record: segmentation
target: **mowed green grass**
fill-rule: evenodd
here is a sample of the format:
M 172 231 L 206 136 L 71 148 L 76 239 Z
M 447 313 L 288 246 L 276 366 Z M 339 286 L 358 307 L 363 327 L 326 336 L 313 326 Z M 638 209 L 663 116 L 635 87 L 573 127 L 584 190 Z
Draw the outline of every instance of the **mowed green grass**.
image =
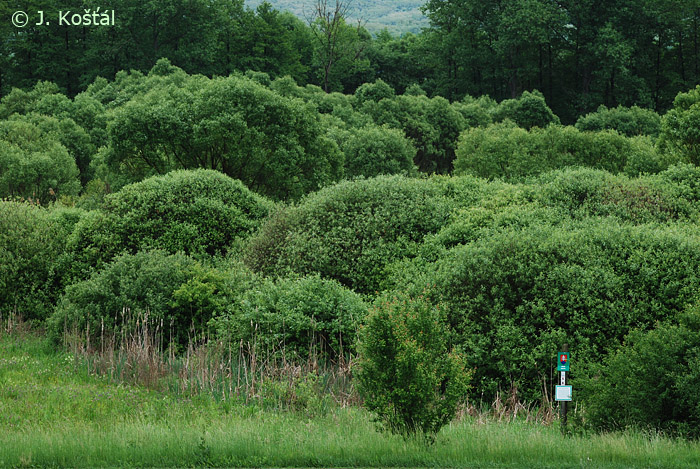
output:
M 231 401 L 218 401 L 208 395 L 185 399 L 169 394 L 113 383 L 75 368 L 72 357 L 52 350 L 43 339 L 32 336 L 17 337 L 3 336 L 0 340 L 0 467 L 180 467 L 184 466 L 293 467 L 530 467 L 534 468 L 601 467 L 700 468 L 700 444 L 635 433 L 563 437 L 557 428 L 524 423 L 479 423 L 466 419 L 443 429 L 432 446 L 419 439 L 406 439 L 378 432 L 367 413 L 357 408 L 334 408 L 320 416 L 306 413 L 276 412 Z

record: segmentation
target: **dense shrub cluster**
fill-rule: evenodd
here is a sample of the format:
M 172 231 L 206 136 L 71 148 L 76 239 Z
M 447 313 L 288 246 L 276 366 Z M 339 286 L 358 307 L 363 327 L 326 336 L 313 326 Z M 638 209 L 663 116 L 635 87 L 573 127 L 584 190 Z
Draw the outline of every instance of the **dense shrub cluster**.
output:
M 319 358 L 336 360 L 342 357 L 347 358 L 354 351 L 356 332 L 366 315 L 367 307 L 359 295 L 343 287 L 336 281 L 323 279 L 316 275 L 307 277 L 271 279 L 262 281 L 242 294 L 236 302 L 229 305 L 227 313 L 216 320 L 215 326 L 220 336 L 236 344 L 242 343 L 262 356 L 281 358 L 292 361 Z
M 40 82 L 30 91 L 14 90 L 0 99 L 0 198 L 0 234 L 0 314 L 17 313 L 45 325 L 57 343 L 73 332 L 91 341 L 122 338 L 140 324 L 151 323 L 163 344 L 181 347 L 205 335 L 285 362 L 309 358 L 359 364 L 356 376 L 367 405 L 387 428 L 398 433 L 435 432 L 448 421 L 470 384 L 477 399 L 492 400 L 500 390 L 517 389 L 521 398 L 535 402 L 553 383 L 555 351 L 566 341 L 575 354 L 586 422 L 605 431 L 635 424 L 697 437 L 697 373 L 683 373 L 683 366 L 698 365 L 697 313 L 678 314 L 697 301 L 700 276 L 700 168 L 700 88 L 679 95 L 665 116 L 636 107 L 601 108 L 564 127 L 539 92 L 524 92 L 518 99 L 465 98 L 452 102 L 431 93 L 436 83 L 402 84 L 403 95 L 382 80 L 358 86 L 354 94 L 330 93 L 315 85 L 298 86 L 293 78 L 257 71 L 212 78 L 190 74 L 162 59 L 148 72 L 118 72 L 113 81 L 98 79 L 72 100 L 50 83 Z M 623 396 L 615 390 L 612 375 L 642 370 L 634 382 L 639 392 Z
M 51 211 L 29 203 L 0 200 L 0 314 L 6 317 L 9 313 L 16 313 L 29 320 L 44 320 L 50 315 L 56 297 L 61 294 L 58 278 L 57 263 L 63 252 L 66 239 L 81 211 L 64 209 Z
M 657 152 L 651 141 L 642 137 L 628 138 L 613 131 L 582 132 L 573 127 L 552 125 L 544 129 L 535 128 L 529 132 L 507 121 L 490 127 L 469 129 L 460 136 L 454 164 L 455 174 L 470 174 L 491 179 L 520 180 L 526 177 L 567 166 L 582 166 L 601 169 L 614 173 L 624 172 L 634 176 L 643 172 L 656 173 L 666 168 L 669 164 L 667 158 Z
M 334 279 L 359 293 L 371 294 L 380 289 L 385 276 L 384 267 L 395 260 L 414 255 L 425 235 L 437 231 L 448 219 L 452 205 L 438 184 L 429 181 L 393 176 L 342 183 L 322 190 L 307 197 L 299 204 L 269 218 L 247 247 L 247 261 L 254 269 L 267 274 L 291 271 L 300 274 L 318 273 L 325 278 Z
M 107 196 L 101 210 L 87 213 L 79 222 L 68 240 L 68 248 L 74 255 L 71 269 L 77 277 L 103 262 L 124 251 L 132 253 L 149 248 L 163 249 L 171 253 L 182 252 L 195 255 L 204 254 L 212 256 L 224 254 L 235 245 L 237 241 L 250 235 L 272 207 L 272 203 L 247 189 L 242 183 L 213 170 L 197 170 L 193 171 L 176 171 L 163 176 L 156 176 L 125 187 L 118 192 Z
M 633 106 L 630 108 L 620 106 L 610 109 L 603 105 L 601 105 L 596 112 L 590 113 L 584 116 L 579 117 L 575 125 L 578 130 L 586 131 L 614 130 L 628 137 L 644 135 L 656 138 L 659 134 L 661 129 L 661 117 L 653 110 L 641 108 L 637 106 Z
M 217 314 L 221 313 L 250 280 L 250 276 L 242 266 L 235 265 L 225 269 L 217 269 L 205 266 L 183 254 L 173 254 L 155 250 L 122 255 L 116 258 L 87 279 L 68 286 L 54 313 L 47 322 L 47 327 L 53 340 L 57 342 L 63 339 L 65 333 L 77 332 L 82 335 L 88 335 L 94 344 L 102 340 L 123 340 L 123 334 L 132 334 L 137 321 L 149 325 L 152 332 L 158 330 L 164 345 L 171 343 L 183 346 L 196 340 L 206 329 L 208 321 Z
M 526 91 L 517 99 L 508 99 L 503 101 L 497 106 L 493 108 L 492 113 L 494 122 L 500 122 L 507 119 L 513 121 L 520 127 L 528 130 L 534 127 L 544 128 L 551 124 L 560 124 L 560 120 L 547 105 L 543 95 L 537 91 L 531 92 Z
M 541 379 L 550 375 L 557 346 L 567 341 L 576 353 L 578 363 L 595 362 L 619 346 L 626 333 L 635 327 L 651 327 L 655 321 L 672 317 L 694 298 L 700 275 L 700 240 L 691 228 L 668 230 L 650 225 L 624 226 L 611 219 L 589 219 L 555 225 L 529 221 L 525 227 L 499 227 L 482 231 L 476 240 L 447 251 L 433 264 L 420 263 L 414 271 L 404 270 L 400 275 L 412 274 L 410 279 L 398 278 L 396 284 L 411 284 L 409 291 L 431 288 L 433 300 L 447 304 L 449 322 L 468 354 L 468 366 L 476 368 L 475 388 L 489 399 L 499 390 L 515 384 L 526 399 L 535 399 L 541 391 Z
M 700 437 L 700 387 L 700 316 L 696 307 L 676 320 L 666 320 L 650 331 L 635 331 L 626 338 L 625 344 L 610 355 L 581 388 L 582 399 L 585 403 L 587 423 L 595 428 L 609 431 L 625 429 L 629 426 L 653 429 L 694 438 Z

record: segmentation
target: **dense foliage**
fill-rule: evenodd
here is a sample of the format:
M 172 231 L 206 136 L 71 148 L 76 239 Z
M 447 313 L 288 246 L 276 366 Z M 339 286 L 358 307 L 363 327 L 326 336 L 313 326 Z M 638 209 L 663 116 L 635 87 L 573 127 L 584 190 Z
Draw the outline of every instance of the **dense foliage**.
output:
M 469 387 L 470 373 L 465 367 L 465 358 L 451 346 L 443 312 L 421 297 L 413 298 L 401 297 L 383 298 L 371 312 L 359 336 L 359 363 L 357 373 L 357 380 L 367 408 L 375 413 L 377 420 L 394 433 L 409 435 L 419 433 L 430 438 L 454 418 L 458 403 L 463 402 Z
M 249 243 L 246 256 L 249 264 L 256 270 L 268 274 L 290 271 L 302 274 L 318 273 L 325 278 L 331 278 L 360 293 L 372 294 L 379 290 L 385 276 L 384 268 L 394 260 L 413 255 L 425 235 L 437 231 L 448 218 L 452 206 L 438 185 L 429 181 L 393 176 L 344 182 L 310 195 L 299 204 L 269 218 Z
M 241 295 L 239 300 L 228 306 L 228 311 L 214 322 L 219 336 L 235 343 L 244 343 L 249 350 L 264 356 L 294 361 L 309 359 L 337 360 L 347 359 L 354 350 L 356 332 L 366 315 L 367 307 L 359 295 L 343 287 L 337 281 L 322 279 L 317 275 L 298 278 L 286 278 L 264 280 Z
M 628 336 L 624 345 L 608 357 L 599 371 L 582 388 L 588 407 L 588 423 L 596 428 L 607 430 L 618 430 L 630 426 L 645 427 L 694 438 L 699 437 L 700 411 L 698 404 L 700 393 L 696 384 L 700 381 L 700 320 L 697 308 L 685 314 L 677 320 L 668 320 L 658 324 L 656 328 L 647 332 L 636 331 Z

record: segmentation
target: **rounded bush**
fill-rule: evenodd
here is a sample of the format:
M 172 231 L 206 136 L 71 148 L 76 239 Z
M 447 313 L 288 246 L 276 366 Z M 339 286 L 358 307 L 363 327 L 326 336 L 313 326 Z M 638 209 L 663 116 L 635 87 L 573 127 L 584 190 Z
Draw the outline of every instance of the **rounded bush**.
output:
M 427 234 L 435 232 L 448 220 L 452 207 L 451 201 L 445 196 L 439 184 L 430 180 L 419 180 L 396 176 L 381 176 L 373 179 L 342 182 L 312 194 L 294 206 L 266 221 L 247 246 L 246 261 L 252 268 L 267 274 L 278 274 L 291 271 L 300 274 L 319 273 L 323 278 L 334 279 L 359 293 L 372 294 L 379 290 L 385 277 L 385 266 L 398 259 L 415 255 L 418 246 Z
M 245 276 L 243 268 L 219 270 L 203 266 L 193 259 L 183 254 L 170 254 L 164 251 L 155 250 L 121 255 L 94 273 L 87 279 L 68 286 L 54 313 L 46 323 L 50 337 L 56 342 L 60 342 L 66 333 L 78 332 L 82 337 L 89 336 L 93 344 L 101 340 L 120 340 L 122 334 L 132 334 L 137 322 L 148 326 L 153 334 L 157 327 L 164 345 L 172 341 L 180 345 L 185 345 L 203 332 L 210 318 L 224 310 L 244 281 Z
M 615 130 L 621 134 L 629 137 L 645 135 L 656 138 L 659 134 L 661 129 L 661 117 L 654 110 L 641 108 L 637 106 L 627 107 L 620 106 L 610 109 L 603 105 L 601 105 L 596 112 L 590 113 L 583 116 L 579 117 L 575 125 L 578 130 L 585 131 Z
M 357 129 L 352 129 L 349 137 L 341 148 L 345 156 L 345 173 L 347 177 L 363 176 L 368 177 L 402 173 L 408 175 L 417 173 L 413 161 L 417 151 L 400 130 L 387 127 L 368 126 Z
M 239 343 L 247 344 L 258 353 L 289 359 L 305 359 L 319 357 L 334 360 L 343 357 L 347 358 L 354 349 L 357 329 L 366 316 L 367 307 L 359 295 L 343 287 L 336 281 L 323 279 L 316 275 L 307 277 L 271 279 L 265 280 L 242 294 L 240 300 L 235 305 L 231 305 L 229 313 L 216 320 L 216 327 L 220 337 Z
M 668 167 L 670 160 L 657 153 L 651 141 L 643 138 L 627 138 L 613 131 L 580 132 L 575 127 L 551 125 L 545 129 L 536 128 L 528 132 L 507 121 L 484 128 L 471 128 L 460 136 L 454 164 L 455 174 L 469 174 L 492 179 L 519 180 L 551 170 L 571 166 L 582 166 L 605 170 L 615 173 L 626 172 L 632 176 L 643 172 L 657 172 Z
M 700 279 L 700 241 L 693 228 L 642 226 L 622 226 L 615 219 L 586 219 L 579 222 L 564 222 L 558 225 L 532 223 L 525 227 L 499 228 L 482 231 L 478 239 L 447 251 L 433 264 L 420 263 L 415 271 L 404 269 L 395 280 L 397 287 L 414 293 L 428 287 L 434 301 L 448 305 L 448 318 L 466 352 L 469 366 L 476 368 L 476 388 L 489 400 L 500 390 L 506 390 L 515 384 L 525 399 L 534 400 L 540 397 L 542 378 L 551 376 L 554 355 L 561 343 L 569 343 L 581 365 L 597 361 L 619 345 L 626 334 L 634 327 L 650 327 L 657 321 L 675 316 L 695 297 Z
M 50 313 L 60 291 L 60 283 L 56 279 L 56 265 L 63 253 L 65 240 L 72 227 L 72 214 L 63 214 L 64 210 L 58 210 L 53 214 L 51 210 L 27 203 L 0 200 L 0 315 L 6 317 L 10 314 L 18 314 L 28 320 L 44 320 Z
M 518 99 L 511 99 L 502 101 L 493 111 L 493 121 L 498 122 L 508 119 L 514 122 L 520 127 L 528 130 L 534 127 L 544 128 L 551 124 L 560 124 L 560 120 L 551 110 L 547 105 L 544 97 L 540 92 L 536 91 L 532 92 L 525 91 Z
M 171 253 L 180 252 L 191 254 L 224 255 L 239 241 L 252 233 L 273 206 L 271 202 L 249 190 L 240 182 L 213 170 L 193 170 L 189 171 L 176 171 L 126 186 L 119 192 L 106 196 L 101 211 L 87 214 L 78 224 L 68 241 L 68 247 L 74 254 L 76 264 L 73 269 L 84 273 L 124 251 L 131 253 L 147 248 L 162 249 Z

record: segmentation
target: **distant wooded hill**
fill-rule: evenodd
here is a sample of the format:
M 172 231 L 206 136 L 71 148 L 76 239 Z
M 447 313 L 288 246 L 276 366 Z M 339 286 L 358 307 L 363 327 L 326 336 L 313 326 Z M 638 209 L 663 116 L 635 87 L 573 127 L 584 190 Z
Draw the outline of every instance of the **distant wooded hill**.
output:
M 376 33 L 384 29 L 395 35 L 399 35 L 406 32 L 419 33 L 422 28 L 430 26 L 428 20 L 419 9 L 424 4 L 424 0 L 352 0 L 350 7 L 349 22 L 353 23 L 360 20 L 365 28 L 371 32 Z M 290 11 L 303 20 L 311 14 L 313 10 L 314 0 L 267 0 L 276 9 L 284 11 Z M 246 0 L 245 4 L 251 8 L 255 8 L 265 0 Z

